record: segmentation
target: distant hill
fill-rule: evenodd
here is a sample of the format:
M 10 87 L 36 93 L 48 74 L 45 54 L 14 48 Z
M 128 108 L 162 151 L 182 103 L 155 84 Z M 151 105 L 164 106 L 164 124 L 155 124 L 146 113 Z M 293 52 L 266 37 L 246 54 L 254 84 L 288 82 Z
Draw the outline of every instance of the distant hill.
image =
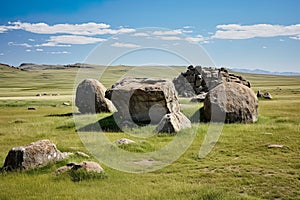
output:
M 296 72 L 275 72 L 269 71 L 258 69 L 251 70 L 247 69 L 235 68 L 231 68 L 233 69 L 229 69 L 235 72 L 248 73 L 254 74 L 258 74 L 275 75 L 292 76 L 299 76 L 300 74 L 300 73 Z
M 15 67 L 17 68 L 24 71 L 28 71 L 43 70 L 56 69 L 54 70 L 61 69 L 78 68 L 91 68 L 95 67 L 93 65 L 80 63 L 64 65 L 56 65 L 42 64 L 26 63 L 22 63 L 19 67 Z

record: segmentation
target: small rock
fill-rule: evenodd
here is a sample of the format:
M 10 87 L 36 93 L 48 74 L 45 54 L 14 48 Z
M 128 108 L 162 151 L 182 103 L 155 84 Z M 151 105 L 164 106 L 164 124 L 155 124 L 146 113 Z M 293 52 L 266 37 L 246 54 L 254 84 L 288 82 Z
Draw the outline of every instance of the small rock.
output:
M 267 148 L 283 148 L 284 146 L 285 145 L 277 144 L 271 144 L 267 146 L 269 147 Z
M 272 97 L 270 93 L 269 92 L 265 92 L 263 95 L 264 98 L 267 99 L 272 99 Z
M 66 102 L 63 102 L 62 105 L 69 106 L 70 106 L 70 103 Z
M 36 108 L 34 107 L 29 107 L 26 109 L 31 110 L 36 110 Z
M 74 154 L 81 156 L 82 157 L 89 158 L 90 156 L 82 152 L 78 151 Z
M 39 93 L 37 93 L 36 96 L 43 96 Z
M 119 145 L 124 144 L 136 143 L 135 142 L 135 141 L 125 138 L 121 138 L 123 139 L 120 139 L 114 142 Z
M 95 172 L 99 173 L 103 171 L 104 171 L 102 167 L 97 163 L 92 161 L 83 161 L 83 162 L 76 164 L 78 163 L 69 163 L 65 166 L 60 167 L 54 172 L 57 174 L 59 174 L 70 170 L 74 170 L 83 169 L 88 172 Z

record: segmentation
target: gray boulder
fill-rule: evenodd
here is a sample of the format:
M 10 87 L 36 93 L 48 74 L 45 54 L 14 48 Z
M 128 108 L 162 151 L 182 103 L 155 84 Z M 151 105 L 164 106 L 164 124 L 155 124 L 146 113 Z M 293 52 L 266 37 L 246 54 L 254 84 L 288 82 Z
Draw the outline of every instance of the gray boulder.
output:
M 75 103 L 81 113 L 92 113 L 109 112 L 113 112 L 113 106 L 111 102 L 107 99 L 105 97 L 105 93 L 106 89 L 98 80 L 94 79 L 84 79 L 78 86 L 76 92 L 76 96 Z
M 175 113 L 170 113 L 165 115 L 157 126 L 156 128 L 156 132 L 158 132 L 171 133 L 180 131 L 182 129 L 191 128 L 191 123 L 189 119 L 183 114 L 181 112 L 177 112 Z
M 15 147 L 10 150 L 5 160 L 5 162 L 3 168 L 8 171 L 28 169 L 43 166 L 51 162 L 55 162 L 59 160 L 61 160 L 65 158 L 70 154 L 68 153 L 63 153 L 59 151 L 56 147 L 56 145 L 52 143 L 48 140 L 39 140 L 41 141 L 34 142 L 29 144 L 25 146 Z
M 118 82 L 113 85 L 111 89 L 107 90 L 106 97 L 112 101 L 118 111 L 118 113 L 124 121 L 132 121 L 136 123 L 151 124 L 158 124 L 165 114 L 174 112 L 178 112 L 180 109 L 176 92 L 174 86 L 172 82 L 166 79 L 137 78 L 124 78 Z
M 221 84 L 209 91 L 204 101 L 204 116 L 205 120 L 210 121 L 230 123 L 240 122 L 243 123 L 252 123 L 258 120 L 258 101 L 256 96 L 254 92 L 248 87 L 241 84 L 236 83 L 232 82 L 227 82 L 222 84 Z
M 166 114 L 175 113 L 179 116 L 184 115 L 180 113 L 180 108 L 178 100 L 177 93 L 173 84 L 170 80 L 166 79 L 142 78 L 124 78 L 118 82 L 113 85 L 111 89 L 107 90 L 106 97 L 112 101 L 118 111 L 115 115 L 116 120 L 118 125 L 122 127 L 126 125 L 127 126 L 135 127 L 133 125 L 146 124 L 161 124 L 163 119 Z M 178 131 L 183 127 L 186 125 L 179 125 L 187 122 L 181 120 L 187 118 L 179 117 L 176 122 L 179 128 L 175 128 L 174 131 Z

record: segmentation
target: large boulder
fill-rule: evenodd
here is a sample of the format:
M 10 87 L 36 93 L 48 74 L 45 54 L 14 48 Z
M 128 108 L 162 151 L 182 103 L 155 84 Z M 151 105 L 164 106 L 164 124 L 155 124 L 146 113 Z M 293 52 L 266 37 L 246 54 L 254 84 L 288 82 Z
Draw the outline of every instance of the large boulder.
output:
M 180 113 L 180 108 L 177 95 L 175 88 L 173 84 L 170 80 L 166 79 L 142 78 L 133 78 L 129 77 L 121 80 L 113 85 L 111 89 L 107 90 L 106 97 L 112 101 L 118 111 L 117 115 L 123 124 L 156 124 L 160 123 L 163 118 L 166 114 L 175 113 Z M 177 122 L 181 124 L 181 121 Z M 178 129 L 174 130 L 177 131 Z
M 10 150 L 5 160 L 5 162 L 3 168 L 4 169 L 8 171 L 28 169 L 37 167 L 42 166 L 44 166 L 50 162 L 55 162 L 63 159 L 69 155 L 68 153 L 63 153 L 59 151 L 56 147 L 56 145 L 52 143 L 48 140 L 39 140 L 41 141 L 34 142 L 29 144 L 25 146 L 15 147 Z
M 76 96 L 75 103 L 81 113 L 93 113 L 108 112 L 112 112 L 113 110 L 113 106 L 111 102 L 107 99 L 105 97 L 105 93 L 106 89 L 98 80 L 94 79 L 84 79 L 78 86 L 76 92 Z
M 258 101 L 256 96 L 254 92 L 248 87 L 244 85 L 232 82 L 227 82 L 217 86 L 211 90 L 209 92 L 206 97 L 204 101 L 204 118 L 208 121 L 231 123 L 239 122 L 244 123 L 252 123 L 258 120 Z

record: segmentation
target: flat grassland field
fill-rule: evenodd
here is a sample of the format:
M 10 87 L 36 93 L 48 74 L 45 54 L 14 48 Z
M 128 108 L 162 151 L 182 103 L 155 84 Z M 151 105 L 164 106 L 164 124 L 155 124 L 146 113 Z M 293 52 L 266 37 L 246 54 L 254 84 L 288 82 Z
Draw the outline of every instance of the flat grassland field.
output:
M 259 99 L 259 121 L 253 124 L 227 124 L 223 126 L 223 130 L 219 140 L 211 152 L 203 159 L 198 159 L 198 152 L 210 124 L 200 123 L 195 140 L 192 144 L 180 158 L 170 165 L 155 172 L 136 174 L 122 172 L 110 168 L 100 163 L 106 172 L 107 178 L 94 178 L 76 182 L 66 176 L 58 176 L 52 173 L 58 168 L 69 162 L 79 162 L 87 158 L 72 156 L 66 160 L 37 169 L 20 172 L 1 172 L 0 177 L 0 199 L 169 199 L 300 199 L 300 77 L 242 74 L 250 82 L 254 91 L 261 90 L 270 92 L 273 97 L 272 101 Z M 72 105 L 68 106 L 62 104 L 66 102 L 72 104 L 74 81 L 78 69 L 29 71 L 21 71 L 0 65 L 0 166 L 2 166 L 9 150 L 13 147 L 25 145 L 38 140 L 47 139 L 56 144 L 59 150 L 72 152 L 81 151 L 89 154 L 76 132 L 73 116 L 64 115 L 72 112 Z M 131 147 L 128 151 L 148 152 L 168 144 L 174 136 L 170 135 L 153 136 L 148 140 Z M 131 67 L 118 66 L 107 69 L 101 82 L 108 88 L 126 72 Z M 181 98 L 182 112 L 189 117 L 202 105 L 191 103 L 186 99 Z M 139 140 L 122 132 L 110 132 L 105 134 L 112 141 L 125 137 L 139 142 Z M 271 144 L 282 144 L 284 148 L 267 148 Z M 99 120 L 112 114 L 98 114 Z M 28 110 L 27 107 L 35 107 L 37 110 Z M 178 72 L 187 70 L 184 68 L 178 68 Z M 38 93 L 42 93 L 40 97 L 34 96 Z M 58 96 L 50 96 L 50 94 L 61 94 Z M 88 159 L 98 162 L 94 157 Z

